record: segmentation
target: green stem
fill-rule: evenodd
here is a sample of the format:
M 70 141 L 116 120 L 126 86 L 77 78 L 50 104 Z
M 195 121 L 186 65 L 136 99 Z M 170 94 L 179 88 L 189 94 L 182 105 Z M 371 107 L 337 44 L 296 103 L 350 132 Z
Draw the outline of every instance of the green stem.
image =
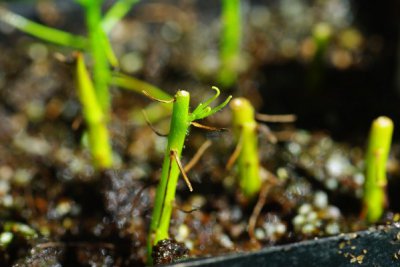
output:
M 175 152 L 178 158 L 180 157 L 185 139 L 187 133 L 190 125 L 189 114 L 189 108 L 190 94 L 186 91 L 178 91 L 175 96 L 175 101 L 173 107 L 172 119 L 170 126 L 170 133 L 168 137 L 168 144 L 165 153 L 160 183 L 157 188 L 155 201 L 150 229 L 150 234 L 148 244 L 149 260 L 151 257 L 152 247 L 160 240 L 168 238 L 168 232 L 172 210 L 174 202 L 176 188 L 180 171 L 176 162 L 171 160 L 171 153 Z
M 236 137 L 237 142 L 240 142 L 241 149 L 238 158 L 239 183 L 242 191 L 246 197 L 251 198 L 255 196 L 259 191 L 261 187 L 261 183 L 258 151 L 257 128 L 257 123 L 254 118 L 254 109 L 248 100 L 244 98 L 236 98 L 229 104 L 232 111 L 233 118 L 232 122 L 233 122 L 234 133 Z
M 110 107 L 110 99 L 108 87 L 108 82 L 110 78 L 110 71 L 107 60 L 107 52 L 110 48 L 107 45 L 106 37 L 101 26 L 101 6 L 102 0 L 95 0 L 91 1 L 81 1 L 86 13 L 86 22 L 89 34 L 90 51 L 93 58 L 93 71 L 94 83 L 98 100 L 103 110 L 108 116 Z
M 83 113 L 88 130 L 89 144 L 90 149 L 93 159 L 94 164 L 97 168 L 102 169 L 110 168 L 112 165 L 112 150 L 109 141 L 109 136 L 105 117 L 101 107 L 98 102 L 93 85 L 81 54 L 78 54 L 77 61 L 77 65 L 78 95 L 82 105 Z
M 241 7 L 240 0 L 222 0 L 222 28 L 220 52 L 221 70 L 220 68 L 219 79 L 220 83 L 224 86 L 231 86 L 236 82 L 238 74 L 240 56 L 241 34 L 241 13 L 240 11 Z
M 85 50 L 88 46 L 88 42 L 86 38 L 82 36 L 75 35 L 34 22 L 10 11 L 0 7 L 0 20 L 26 33 L 46 41 L 80 50 Z
M 173 206 L 175 198 L 175 193 L 180 171 L 177 161 L 175 158 L 179 160 L 182 152 L 183 145 L 191 123 L 195 120 L 204 118 L 211 115 L 220 110 L 231 100 L 231 95 L 221 104 L 213 108 L 209 106 L 218 96 L 220 92 L 218 88 L 212 87 L 216 91 L 215 95 L 203 103 L 200 103 L 192 113 L 189 113 L 190 94 L 186 91 L 178 91 L 175 96 L 172 114 L 172 119 L 170 125 L 170 132 L 168 136 L 168 143 L 165 154 L 160 182 L 157 188 L 148 241 L 148 260 L 150 265 L 152 262 L 152 248 L 161 240 L 168 238 L 168 233 Z
M 368 147 L 366 157 L 366 178 L 364 186 L 364 196 L 363 194 L 364 212 L 369 223 L 374 223 L 380 219 L 384 210 L 386 202 L 386 193 L 385 191 L 387 182 L 386 171 L 387 160 L 389 155 L 393 130 L 394 127 L 391 119 L 387 117 L 382 116 L 373 121 L 370 132 Z

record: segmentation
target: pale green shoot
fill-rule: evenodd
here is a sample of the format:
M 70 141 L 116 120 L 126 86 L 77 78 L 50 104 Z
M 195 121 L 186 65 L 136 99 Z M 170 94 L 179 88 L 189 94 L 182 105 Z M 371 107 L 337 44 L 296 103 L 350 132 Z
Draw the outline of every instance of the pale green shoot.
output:
M 90 150 L 93 158 L 94 165 L 100 169 L 106 169 L 112 166 L 112 150 L 109 141 L 109 136 L 107 126 L 107 122 L 103 110 L 98 102 L 93 84 L 84 62 L 83 56 L 78 53 L 77 60 L 77 70 L 76 68 L 77 75 L 78 93 L 79 99 L 82 105 L 83 113 L 87 127 L 87 134 L 88 132 Z

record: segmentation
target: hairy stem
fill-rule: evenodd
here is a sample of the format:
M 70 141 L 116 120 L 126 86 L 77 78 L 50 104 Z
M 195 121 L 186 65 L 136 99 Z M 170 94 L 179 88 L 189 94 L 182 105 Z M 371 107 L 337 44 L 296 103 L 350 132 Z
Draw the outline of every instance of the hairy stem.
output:
M 175 96 L 175 101 L 173 107 L 172 119 L 170 125 L 170 133 L 168 137 L 168 144 L 165 153 L 160 183 L 157 188 L 155 201 L 150 229 L 150 234 L 148 244 L 149 259 L 151 259 L 151 255 L 152 247 L 160 240 L 168 238 L 168 232 L 175 195 L 176 188 L 180 171 L 176 162 L 174 161 L 171 153 L 176 153 L 177 157 L 180 157 L 185 139 L 187 133 L 190 125 L 189 114 L 189 106 L 190 96 L 188 92 L 184 91 L 178 91 Z

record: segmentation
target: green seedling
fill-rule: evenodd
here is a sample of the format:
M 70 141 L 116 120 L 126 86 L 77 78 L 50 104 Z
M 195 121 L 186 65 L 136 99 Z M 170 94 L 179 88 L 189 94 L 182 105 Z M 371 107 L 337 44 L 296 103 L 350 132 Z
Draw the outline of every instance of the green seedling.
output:
M 315 55 L 314 57 L 320 60 L 322 60 L 323 55 L 324 55 L 327 48 L 332 35 L 332 30 L 330 25 L 326 23 L 318 23 L 314 28 L 312 33 L 314 44 L 315 42 L 316 50 Z
M 257 127 L 257 123 L 255 120 L 255 115 L 254 108 L 248 100 L 244 98 L 236 98 L 231 101 L 230 106 L 233 116 L 232 120 L 234 132 L 236 138 L 237 144 L 234 155 L 231 159 L 237 158 L 237 164 L 239 175 L 239 183 L 241 190 L 247 198 L 253 198 L 260 190 L 262 182 L 261 182 L 259 162 L 258 149 Z M 228 163 L 228 169 L 234 162 L 233 160 Z
M 312 90 L 318 88 L 323 80 L 325 74 L 323 67 L 324 58 L 326 54 L 328 47 L 330 41 L 332 36 L 332 30 L 330 25 L 326 23 L 319 23 L 315 25 L 312 34 L 312 39 L 315 46 L 315 52 L 311 63 L 310 70 L 308 76 L 309 84 Z
M 165 153 L 160 182 L 157 188 L 148 241 L 148 259 L 151 264 L 151 260 L 152 247 L 160 241 L 169 237 L 168 233 L 178 179 L 181 172 L 191 192 L 192 188 L 180 161 L 181 154 L 185 139 L 191 125 L 196 124 L 194 121 L 205 118 L 217 112 L 227 105 L 231 98 L 231 95 L 221 104 L 213 108 L 209 105 L 219 96 L 220 92 L 218 88 L 212 87 L 216 91 L 215 95 L 203 103 L 200 103 L 192 113 L 189 112 L 190 94 L 186 91 L 181 90 L 177 92 L 173 100 L 173 108 L 167 147 Z
M 96 1 L 82 0 L 78 2 L 85 8 L 86 19 L 89 38 L 82 37 L 45 26 L 29 20 L 23 17 L 4 9 L 0 9 L 1 15 L 1 20 L 27 33 L 44 40 L 76 49 L 88 51 L 92 56 L 94 63 L 93 67 L 94 79 L 94 85 L 91 80 L 83 60 L 83 56 L 79 54 L 77 58 L 77 67 L 76 72 L 78 84 L 78 93 L 83 109 L 84 117 L 88 128 L 89 146 L 93 158 L 93 162 L 96 167 L 102 169 L 108 168 L 112 166 L 112 154 L 108 138 L 107 122 L 109 115 L 109 99 L 108 84 L 110 77 L 110 71 L 108 63 L 108 58 L 112 64 L 115 64 L 115 58 L 113 55 L 111 47 L 101 26 L 101 5 L 102 1 Z
M 118 61 L 113 51 L 106 34 L 110 32 L 117 22 L 123 18 L 133 5 L 140 1 L 136 0 L 122 0 L 116 1 L 112 7 L 107 11 L 103 18 L 101 10 L 103 0 L 75 0 L 84 7 L 88 37 L 80 36 L 40 24 L 25 18 L 6 9 L 0 7 L 0 20 L 24 32 L 46 41 L 78 50 L 89 52 L 93 61 L 93 83 L 88 75 L 81 56 L 77 65 L 77 76 L 79 86 L 84 86 L 79 88 L 80 99 L 83 106 L 84 114 L 88 127 L 89 143 L 91 152 L 94 158 L 94 164 L 101 169 L 111 167 L 112 161 L 110 145 L 104 139 L 109 136 L 106 125 L 110 116 L 110 99 L 108 85 L 117 85 L 138 92 L 145 91 L 159 98 L 171 98 L 159 89 L 149 84 L 121 74 L 112 74 L 109 66 L 118 67 Z M 164 106 L 148 109 L 148 113 L 151 121 L 156 121 L 160 113 L 164 114 L 172 109 Z M 94 95 L 90 92 L 90 100 L 85 99 L 81 96 L 88 94 L 94 87 Z M 100 130 L 99 134 L 94 134 L 94 129 Z M 97 117 L 95 124 L 92 117 Z M 101 108 L 101 115 L 98 109 Z
M 248 100 L 244 98 L 236 98 L 231 101 L 230 106 L 232 113 L 232 121 L 234 133 L 237 145 L 235 150 L 229 160 L 226 167 L 229 171 L 236 161 L 237 165 L 239 180 L 239 185 L 243 194 L 246 199 L 252 199 L 258 194 L 262 186 L 262 181 L 260 173 L 260 167 L 258 149 L 258 132 L 263 133 L 268 140 L 272 143 L 276 143 L 277 139 L 271 132 L 267 126 L 258 123 L 256 120 L 266 122 L 281 123 L 294 122 L 297 117 L 291 114 L 279 115 L 255 114 L 254 108 Z
M 99 102 L 107 117 L 109 113 L 110 101 L 108 85 L 111 75 L 109 64 L 114 67 L 118 67 L 118 61 L 115 56 L 110 43 L 106 35 L 115 25 L 130 9 L 139 0 L 120 0 L 115 3 L 103 17 L 101 11 L 103 0 L 75 0 L 85 9 L 85 16 L 88 33 L 88 38 L 66 32 L 43 25 L 27 19 L 3 8 L 0 9 L 0 20 L 22 31 L 44 40 L 60 45 L 80 50 L 88 51 L 91 55 L 94 63 L 93 65 L 94 85 Z
M 26 33 L 46 41 L 56 44 L 80 50 L 85 50 L 89 47 L 89 42 L 86 37 L 69 33 L 64 31 L 52 28 L 25 18 L 0 6 L 0 20 Z M 113 5 L 106 13 L 101 21 L 101 27 L 106 34 L 110 32 L 115 25 L 128 13 L 132 6 L 139 2 L 139 0 L 118 0 Z M 78 2 L 86 6 L 93 6 L 91 7 L 99 6 L 103 0 L 75 0 Z M 92 9 L 93 14 L 98 11 Z M 93 21 L 97 21 L 95 17 Z
M 111 76 L 110 69 L 108 63 L 107 55 L 111 49 L 109 42 L 102 28 L 101 23 L 102 19 L 101 8 L 103 0 L 77 0 L 78 3 L 81 4 L 85 11 L 85 16 L 88 33 L 89 45 L 88 50 L 89 50 L 93 60 L 93 67 L 94 87 L 96 91 L 97 100 L 105 114 L 108 116 L 110 101 L 108 86 L 108 82 Z
M 240 0 L 222 0 L 222 30 L 220 44 L 220 63 L 221 65 L 219 75 L 219 82 L 224 86 L 232 86 L 236 82 L 238 74 L 239 68 L 241 41 L 241 7 Z
M 87 127 L 87 132 L 92 155 L 95 166 L 100 169 L 106 169 L 112 167 L 112 150 L 109 141 L 109 135 L 107 127 L 107 121 L 103 110 L 98 102 L 95 90 L 84 62 L 83 55 L 78 53 L 77 60 L 77 65 L 76 69 L 78 93 L 79 98 L 82 105 L 83 113 Z
M 386 193 L 385 191 L 387 182 L 386 173 L 386 167 L 391 145 L 392 134 L 394 126 L 392 121 L 390 118 L 382 116 L 374 120 L 371 127 L 365 163 L 366 167 L 363 202 L 363 214 L 366 218 L 368 222 L 373 223 L 377 222 L 382 216 L 386 203 Z

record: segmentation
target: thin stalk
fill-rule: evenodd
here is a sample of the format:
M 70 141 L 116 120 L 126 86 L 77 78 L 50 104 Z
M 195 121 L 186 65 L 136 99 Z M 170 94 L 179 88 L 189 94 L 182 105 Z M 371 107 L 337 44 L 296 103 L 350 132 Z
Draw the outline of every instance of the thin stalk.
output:
M 101 6 L 102 0 L 95 0 L 91 1 L 80 1 L 85 10 L 86 20 L 89 36 L 90 50 L 93 60 L 93 69 L 94 85 L 97 97 L 102 109 L 108 117 L 110 106 L 110 99 L 108 87 L 108 82 L 111 76 L 109 66 L 107 60 L 107 51 L 110 49 L 106 45 L 105 39 L 106 37 L 101 26 Z
M 241 36 L 242 32 L 241 21 L 241 7 L 240 0 L 222 0 L 222 31 L 221 35 L 220 56 L 221 67 L 219 75 L 219 82 L 224 86 L 231 86 L 236 82 L 238 74 L 240 56 Z
M 104 17 L 102 21 L 102 27 L 104 31 L 104 32 L 109 33 L 112 29 L 129 11 L 135 4 L 139 2 L 139 0 L 119 0 L 108 10 Z
M 178 180 L 179 170 L 177 163 L 175 161 L 171 161 L 171 153 L 176 153 L 178 157 L 180 157 L 185 139 L 187 133 L 190 125 L 189 114 L 189 108 L 190 94 L 185 91 L 178 91 L 175 96 L 175 101 L 173 105 L 173 110 L 170 128 L 170 133 L 168 137 L 168 145 L 166 149 L 162 170 L 161 179 L 157 188 L 155 201 L 150 229 L 150 233 L 148 245 L 149 259 L 151 258 L 152 247 L 157 244 L 160 240 L 168 238 L 168 233 L 171 215 L 175 196 L 175 192 Z
M 109 141 L 109 137 L 106 120 L 102 109 L 98 102 L 93 84 L 85 65 L 82 54 L 78 54 L 77 59 L 77 69 L 78 95 L 82 106 L 84 118 L 87 125 L 87 131 L 88 133 L 90 150 L 93 158 L 94 165 L 100 169 L 106 169 L 112 167 L 112 150 Z
M 88 42 L 86 38 L 82 36 L 76 35 L 46 26 L 41 24 L 25 18 L 6 9 L 0 7 L 0 20 L 7 24 L 12 26 L 24 32 L 33 36 L 41 39 L 55 44 L 73 48 L 80 50 L 85 50 L 88 46 Z
M 172 98 L 173 97 L 166 93 L 161 89 L 153 85 L 133 77 L 122 74 L 113 74 L 110 80 L 110 84 L 131 90 L 137 93 L 142 94 L 143 91 L 157 99 L 168 100 Z
M 240 142 L 241 149 L 238 156 L 237 163 L 239 175 L 239 185 L 244 195 L 249 198 L 254 197 L 260 190 L 262 181 L 261 183 L 258 150 L 257 127 L 257 123 L 254 117 L 254 109 L 248 100 L 244 98 L 236 98 L 229 104 L 232 111 L 233 119 L 232 118 L 234 132 L 237 142 Z
M 392 121 L 390 118 L 382 116 L 373 121 L 370 132 L 368 147 L 366 157 L 366 178 L 364 186 L 363 205 L 363 212 L 366 216 L 367 221 L 371 223 L 377 222 L 382 216 L 386 203 L 386 186 L 387 182 L 386 173 L 386 167 L 391 145 L 392 135 L 394 126 Z

